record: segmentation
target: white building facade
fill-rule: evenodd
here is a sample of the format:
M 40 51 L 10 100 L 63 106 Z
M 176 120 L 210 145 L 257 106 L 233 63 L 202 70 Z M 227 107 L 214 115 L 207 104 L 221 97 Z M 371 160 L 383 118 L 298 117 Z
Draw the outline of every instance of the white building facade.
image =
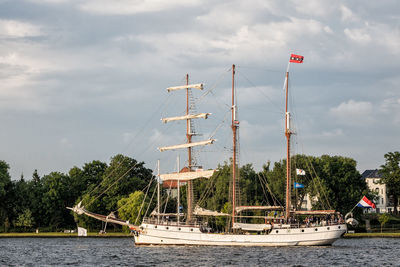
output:
M 393 204 L 390 198 L 387 194 L 387 188 L 386 184 L 381 184 L 380 181 L 382 176 L 376 168 L 375 170 L 366 170 L 362 173 L 362 177 L 366 182 L 368 187 L 371 192 L 375 192 L 377 194 L 373 201 L 376 205 L 376 209 L 365 209 L 365 212 L 388 213 L 392 213 L 394 209 Z

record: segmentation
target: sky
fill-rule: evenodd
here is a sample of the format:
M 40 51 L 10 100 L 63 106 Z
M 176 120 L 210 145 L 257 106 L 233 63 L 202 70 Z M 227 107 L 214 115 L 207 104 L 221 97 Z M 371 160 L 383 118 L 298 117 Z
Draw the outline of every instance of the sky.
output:
M 240 164 L 252 163 L 257 171 L 268 161 L 275 162 L 285 158 L 284 117 L 284 78 L 291 52 L 304 56 L 304 64 L 290 64 L 289 84 L 291 112 L 296 133 L 292 152 L 316 156 L 325 154 L 355 158 L 358 171 L 378 168 L 383 164 L 385 152 L 400 151 L 400 1 L 382 1 L 274 0 L 227 1 L 193 0 L 112 0 L 0 0 L 0 159 L 9 163 L 12 179 L 30 178 L 36 168 L 41 176 L 54 171 L 66 172 L 74 166 L 80 167 L 93 160 L 108 162 L 118 152 L 143 162 L 154 171 L 159 158 L 162 172 L 173 171 L 179 154 L 181 168 L 185 163 L 186 151 L 158 152 L 157 147 L 185 142 L 185 122 L 162 124 L 161 117 L 184 115 L 185 109 L 184 91 L 168 93 L 166 87 L 184 84 L 187 73 L 191 83 L 204 83 L 204 91 L 192 89 L 197 111 L 213 113 L 207 120 L 199 119 L 194 122 L 198 140 L 216 138 L 216 144 L 195 150 L 196 163 L 206 168 L 213 168 L 229 159 L 231 147 L 229 120 L 232 63 L 236 65 L 235 79 L 240 130 Z

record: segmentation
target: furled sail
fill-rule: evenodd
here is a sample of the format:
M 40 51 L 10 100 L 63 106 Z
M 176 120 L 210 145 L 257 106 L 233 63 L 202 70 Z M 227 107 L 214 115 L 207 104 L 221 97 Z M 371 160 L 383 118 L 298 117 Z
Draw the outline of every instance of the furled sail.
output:
M 199 118 L 203 118 L 207 119 L 210 114 L 211 116 L 211 113 L 201 113 L 197 114 L 191 114 L 183 116 L 178 116 L 174 117 L 164 118 L 161 119 L 163 123 L 166 123 L 170 121 L 182 120 L 193 119 Z
M 268 230 L 272 228 L 272 225 L 270 224 L 257 224 L 239 223 L 234 223 L 233 225 L 233 229 L 239 229 L 247 231 L 263 231 Z
M 203 216 L 230 216 L 230 214 L 214 211 L 205 209 L 198 206 L 196 206 L 193 212 L 194 215 Z
M 214 174 L 215 170 L 208 170 L 204 171 L 198 171 L 182 172 L 178 173 L 160 174 L 160 176 L 161 180 L 165 181 L 170 180 L 177 180 L 182 181 L 193 180 L 199 178 L 209 178 Z
M 190 143 L 188 143 L 177 145 L 162 147 L 157 148 L 161 151 L 159 152 L 162 152 L 168 150 L 180 149 L 185 148 L 197 146 L 212 144 L 215 140 L 216 139 L 210 139 L 208 140 L 202 141 Z
M 185 89 L 190 88 L 196 89 L 203 90 L 203 84 L 201 83 L 197 84 L 194 84 L 179 86 L 172 87 L 168 87 L 167 90 L 169 92 L 177 90 Z
M 236 212 L 238 212 L 238 213 L 245 210 L 281 210 L 284 208 L 281 206 L 239 206 L 235 208 Z
M 334 210 L 298 210 L 294 212 L 295 214 L 306 215 L 319 215 L 330 214 L 334 214 L 337 212 Z

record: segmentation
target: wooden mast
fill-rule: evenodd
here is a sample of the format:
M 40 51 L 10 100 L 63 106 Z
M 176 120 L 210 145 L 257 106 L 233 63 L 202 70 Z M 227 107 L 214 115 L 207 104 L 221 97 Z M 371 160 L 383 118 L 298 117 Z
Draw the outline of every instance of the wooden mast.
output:
M 232 68 L 232 108 L 231 106 L 232 112 L 232 122 L 233 142 L 233 149 L 232 170 L 232 227 L 234 226 L 235 220 L 236 210 L 235 212 L 236 206 L 236 173 L 237 169 L 236 162 L 237 161 L 236 156 L 237 128 L 236 115 L 235 96 L 234 92 L 235 86 L 235 82 L 234 78 L 235 74 L 235 66 L 233 63 Z
M 193 213 L 193 185 L 191 180 L 187 181 L 187 222 L 191 222 L 192 221 Z M 192 139 L 192 134 L 190 131 L 190 124 L 191 120 L 187 118 L 186 122 L 187 130 L 186 137 L 187 135 L 187 143 L 191 143 Z M 191 147 L 188 147 L 188 171 L 190 172 L 192 169 L 192 151 Z M 186 88 L 186 115 L 189 115 L 190 111 L 189 100 L 189 88 Z M 189 85 L 189 76 L 190 75 L 186 74 L 186 85 Z
M 286 171 L 287 175 L 286 180 L 286 200 L 285 215 L 285 219 L 287 222 L 290 216 L 291 200 L 291 180 L 290 159 L 290 140 L 292 132 L 291 133 L 290 126 L 290 114 L 288 111 L 288 84 L 289 80 L 288 79 L 289 73 L 287 70 L 286 75 L 286 87 L 285 108 L 285 134 L 287 141 L 287 150 Z

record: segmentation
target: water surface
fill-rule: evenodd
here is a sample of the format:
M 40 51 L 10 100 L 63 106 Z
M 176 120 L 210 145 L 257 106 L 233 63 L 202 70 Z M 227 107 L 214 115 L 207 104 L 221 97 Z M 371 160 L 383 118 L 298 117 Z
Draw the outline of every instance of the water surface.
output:
M 400 239 L 390 238 L 339 239 L 333 246 L 323 247 L 199 247 L 135 247 L 132 238 L 1 238 L 0 243 L 0 266 L 64 266 L 68 265 L 81 266 L 152 266 L 160 265 L 169 266 L 303 266 L 400 266 Z

